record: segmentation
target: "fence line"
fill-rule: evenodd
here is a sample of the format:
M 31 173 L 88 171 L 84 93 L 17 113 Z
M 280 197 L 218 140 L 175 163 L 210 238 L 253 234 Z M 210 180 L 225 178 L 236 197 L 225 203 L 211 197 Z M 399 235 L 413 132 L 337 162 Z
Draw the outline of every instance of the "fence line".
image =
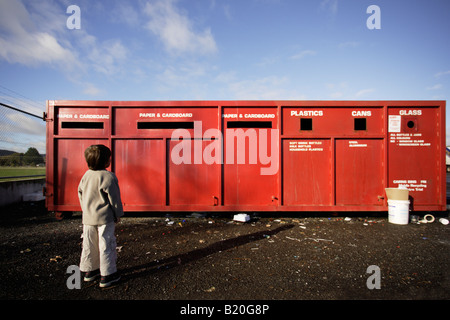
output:
M 43 116 L 39 116 L 28 112 L 11 106 L 0 102 L 0 105 L 13 110 L 29 115 L 35 117 L 39 119 L 44 120 L 44 118 Z
M 44 167 L 46 161 L 45 148 L 45 124 L 43 117 L 21 109 L 6 103 L 0 102 L 0 181 L 4 181 L 8 179 L 31 178 L 41 177 L 46 174 L 41 174 L 37 175 L 38 172 L 29 172 L 38 166 Z
M 30 178 L 34 178 L 45 177 L 45 174 L 40 174 L 42 175 L 33 175 L 17 176 L 8 176 L 0 177 L 0 181 L 2 180 L 15 179 Z

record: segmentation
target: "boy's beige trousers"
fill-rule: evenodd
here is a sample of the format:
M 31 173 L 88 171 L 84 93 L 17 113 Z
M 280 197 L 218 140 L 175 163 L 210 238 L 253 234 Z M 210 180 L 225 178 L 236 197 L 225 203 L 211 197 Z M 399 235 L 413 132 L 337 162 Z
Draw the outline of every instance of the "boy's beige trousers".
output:
M 113 222 L 107 224 L 94 226 L 90 225 L 83 225 L 83 236 L 82 251 L 80 263 L 80 270 L 83 272 L 93 271 L 99 269 L 102 276 L 106 276 L 114 273 L 117 271 L 116 264 L 117 257 L 116 250 L 116 239 L 114 234 L 115 230 L 115 223 Z

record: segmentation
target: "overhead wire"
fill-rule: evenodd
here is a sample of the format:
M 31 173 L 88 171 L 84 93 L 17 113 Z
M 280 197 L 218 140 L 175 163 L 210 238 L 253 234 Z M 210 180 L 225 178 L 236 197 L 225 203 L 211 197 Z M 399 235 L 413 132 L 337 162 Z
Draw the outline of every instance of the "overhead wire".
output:
M 43 144 L 45 144 L 45 134 L 41 134 L 37 128 L 42 128 L 43 124 L 43 114 L 40 115 L 36 114 L 38 109 L 42 110 L 42 104 L 27 97 L 0 84 L 0 149 L 13 150 L 26 150 L 26 147 L 34 147 L 43 150 Z M 29 122 L 24 118 L 20 118 L 14 117 L 14 113 L 19 114 L 23 114 L 27 117 L 31 116 L 42 121 L 39 123 Z
M 42 110 L 42 104 L 25 96 L 22 94 L 8 88 L 0 84 L 0 99 L 5 101 L 4 106 L 9 107 L 17 111 L 23 112 L 33 116 L 38 116 L 30 112 L 31 110 L 26 111 L 27 107 L 34 110 L 37 108 Z M 12 95 L 4 90 L 7 90 L 15 95 Z M 18 104 L 20 104 L 22 108 L 17 107 Z M 41 115 L 37 117 L 42 118 Z

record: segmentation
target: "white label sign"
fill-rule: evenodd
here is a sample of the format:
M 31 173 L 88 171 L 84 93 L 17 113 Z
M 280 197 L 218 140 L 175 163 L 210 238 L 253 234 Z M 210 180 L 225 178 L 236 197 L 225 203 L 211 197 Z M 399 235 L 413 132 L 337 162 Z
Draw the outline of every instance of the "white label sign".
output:
M 401 132 L 401 116 L 399 115 L 389 115 L 389 121 L 388 132 Z
M 316 152 L 320 152 L 324 150 L 322 141 L 290 141 L 289 144 L 289 151 L 297 151 Z

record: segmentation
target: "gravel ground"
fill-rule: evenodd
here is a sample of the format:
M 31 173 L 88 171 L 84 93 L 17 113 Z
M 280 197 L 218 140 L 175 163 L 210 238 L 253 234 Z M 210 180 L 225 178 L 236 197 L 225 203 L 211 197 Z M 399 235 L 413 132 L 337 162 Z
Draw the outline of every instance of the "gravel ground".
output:
M 82 226 L 80 213 L 59 222 L 45 210 L 43 202 L 17 204 L 3 209 L 0 219 L 0 247 L 2 280 L 0 294 L 1 300 L 53 299 L 74 300 L 144 299 L 149 300 L 301 300 L 419 299 L 450 300 L 450 226 L 439 223 L 399 225 L 388 223 L 387 214 L 374 216 L 349 215 L 350 219 L 340 216 L 307 216 L 303 215 L 279 216 L 261 214 L 248 223 L 233 222 L 231 215 L 199 216 L 173 215 L 165 217 L 126 216 L 116 227 L 118 251 L 118 266 L 123 278 L 116 286 L 106 289 L 99 288 L 98 283 L 81 283 L 81 289 L 67 289 L 66 282 L 70 275 L 67 271 L 68 266 L 78 264 L 81 251 L 81 238 Z M 379 266 L 381 289 L 368 289 L 366 282 L 373 274 L 366 271 L 370 265 Z

